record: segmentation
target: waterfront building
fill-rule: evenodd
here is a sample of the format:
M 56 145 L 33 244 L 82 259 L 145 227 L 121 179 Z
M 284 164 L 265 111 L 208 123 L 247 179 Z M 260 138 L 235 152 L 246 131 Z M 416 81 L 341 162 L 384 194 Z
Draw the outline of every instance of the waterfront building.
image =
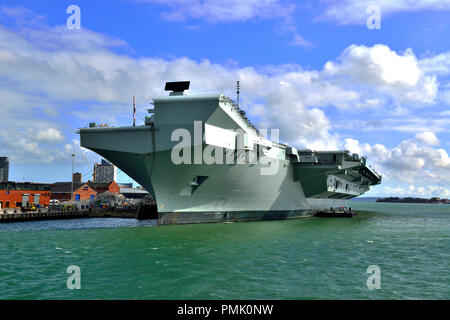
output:
M 115 181 L 112 181 L 108 183 L 96 182 L 88 181 L 80 186 L 74 191 L 72 200 L 79 201 L 87 200 L 89 199 L 93 199 L 98 195 L 103 193 L 108 192 L 112 194 L 119 194 L 119 187 Z
M 8 157 L 0 157 L 0 182 L 7 181 L 9 180 L 9 161 Z
M 41 207 L 48 206 L 50 202 L 50 189 L 51 185 L 43 183 L 19 182 L 15 182 L 10 181 L 6 182 L 0 182 L 0 208 L 19 208 L 26 207 L 32 204 L 37 207 Z
M 112 181 L 116 181 L 117 179 L 117 171 L 115 166 L 106 161 L 103 158 L 100 164 L 96 163 L 94 166 L 94 182 L 103 183 L 108 183 Z
M 125 198 L 130 199 L 140 199 L 145 197 L 146 196 L 151 196 L 149 192 L 144 189 L 137 188 L 133 188 L 121 187 L 119 191 Z
M 82 201 L 91 199 L 95 199 L 97 192 L 91 187 L 89 183 L 84 183 L 84 184 L 80 186 L 77 190 L 74 191 L 72 200 L 78 201 Z

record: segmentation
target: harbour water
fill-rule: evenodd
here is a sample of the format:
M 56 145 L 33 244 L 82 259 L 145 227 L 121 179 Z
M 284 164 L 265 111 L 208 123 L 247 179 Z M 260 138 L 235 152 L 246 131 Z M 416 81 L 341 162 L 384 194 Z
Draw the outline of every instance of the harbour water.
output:
M 307 218 L 294 220 L 187 225 L 154 226 L 155 221 L 141 221 L 130 219 L 99 218 L 7 223 L 0 225 L 0 299 L 450 299 L 450 205 L 377 203 L 371 202 L 351 202 L 352 209 L 358 210 L 358 217 L 353 219 Z M 65 272 L 70 265 L 79 266 L 81 273 L 81 289 L 68 290 L 66 282 L 70 274 Z M 365 272 L 370 265 L 379 266 L 381 273 L 381 288 L 370 290 L 367 286 L 367 279 L 371 275 Z

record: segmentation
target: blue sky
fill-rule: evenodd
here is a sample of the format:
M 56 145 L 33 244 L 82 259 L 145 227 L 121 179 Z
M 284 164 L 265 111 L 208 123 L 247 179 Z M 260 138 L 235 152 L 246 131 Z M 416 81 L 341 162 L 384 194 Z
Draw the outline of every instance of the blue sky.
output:
M 234 99 L 234 81 L 241 80 L 242 104 L 258 127 L 279 128 L 282 140 L 297 146 L 318 149 L 346 149 L 368 156 L 369 160 L 385 177 L 384 183 L 366 195 L 402 195 L 450 197 L 450 132 L 450 44 L 448 40 L 450 1 L 297 1 L 267 0 L 229 1 L 226 7 L 217 0 L 168 1 L 164 0 L 76 1 L 3 1 L 0 5 L 0 109 L 4 124 L 0 130 L 0 154 L 11 157 L 10 179 L 20 181 L 69 181 L 72 151 L 77 154 L 76 169 L 87 177 L 98 157 L 93 153 L 80 149 L 75 131 L 93 121 L 119 125 L 131 124 L 130 104 L 132 95 L 137 94 L 138 122 L 143 120 L 149 101 L 161 93 L 165 80 L 190 79 L 192 91 L 223 91 Z M 81 8 L 81 30 L 68 30 L 66 7 L 74 4 Z M 368 5 L 379 6 L 381 17 L 381 29 L 369 29 L 366 24 Z M 119 180 L 128 182 L 129 178 L 120 173 Z

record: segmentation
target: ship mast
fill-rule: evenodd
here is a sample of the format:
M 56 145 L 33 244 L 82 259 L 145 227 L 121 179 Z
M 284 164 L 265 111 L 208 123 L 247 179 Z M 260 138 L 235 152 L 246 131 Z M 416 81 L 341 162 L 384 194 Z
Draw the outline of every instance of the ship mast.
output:
M 239 102 L 240 86 L 240 81 L 237 81 L 237 88 L 236 86 L 237 92 L 237 105 L 239 108 Z
M 136 111 L 135 104 L 135 95 L 133 95 L 133 127 L 135 127 L 135 115 Z

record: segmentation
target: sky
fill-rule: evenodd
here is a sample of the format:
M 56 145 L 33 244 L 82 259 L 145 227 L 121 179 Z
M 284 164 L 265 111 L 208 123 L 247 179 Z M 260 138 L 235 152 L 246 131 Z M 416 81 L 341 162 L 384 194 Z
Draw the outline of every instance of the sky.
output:
M 230 0 L 226 2 L 215 0 L 118 0 L 106 1 L 2 0 L 0 4 L 0 156 L 10 157 L 10 180 L 41 182 L 70 181 L 72 166 L 71 153 L 75 154 L 75 171 L 82 172 L 84 181 L 91 177 L 94 163 L 101 161 L 97 155 L 79 146 L 78 128 L 85 127 L 91 122 L 104 123 L 115 126 L 132 124 L 132 96 L 136 95 L 138 124 L 142 124 L 151 100 L 162 94 L 166 81 L 191 80 L 191 92 L 223 92 L 234 100 L 236 80 L 241 82 L 241 106 L 258 128 L 280 129 L 280 140 L 297 147 L 324 150 L 345 149 L 368 157 L 368 162 L 384 176 L 382 184 L 373 188 L 364 196 L 389 196 L 450 197 L 450 0 L 388 0 L 298 1 L 270 0 Z M 74 28 L 73 10 L 67 10 L 73 4 L 80 9 L 79 28 Z M 131 182 L 130 178 L 119 171 L 119 182 Z

